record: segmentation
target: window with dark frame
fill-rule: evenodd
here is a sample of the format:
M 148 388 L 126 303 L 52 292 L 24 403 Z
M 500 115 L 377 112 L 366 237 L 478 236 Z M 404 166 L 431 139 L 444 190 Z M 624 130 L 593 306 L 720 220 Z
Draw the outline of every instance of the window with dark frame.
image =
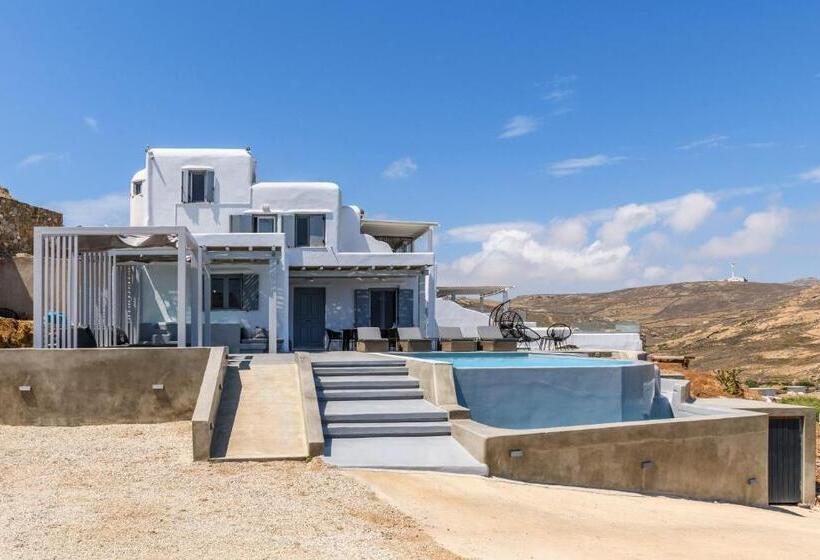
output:
M 183 171 L 182 176 L 182 202 L 188 203 L 214 202 L 214 172 L 211 170 L 202 170 L 188 169 Z
M 243 310 L 242 301 L 243 278 L 241 274 L 235 275 L 213 275 L 211 278 L 211 309 L 234 310 Z
M 140 195 L 142 192 L 143 181 L 135 181 L 133 184 L 132 191 L 132 195 L 135 196 Z
M 295 215 L 295 247 L 325 247 L 325 214 L 307 214 L 305 215 Z

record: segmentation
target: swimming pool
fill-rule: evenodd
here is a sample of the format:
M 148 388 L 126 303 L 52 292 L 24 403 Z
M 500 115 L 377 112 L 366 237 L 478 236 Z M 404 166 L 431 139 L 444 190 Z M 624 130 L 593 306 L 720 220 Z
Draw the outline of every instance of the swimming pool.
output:
M 653 364 L 641 361 L 593 358 L 552 354 L 520 353 L 454 353 L 430 352 L 408 355 L 413 358 L 451 364 L 456 395 L 459 404 L 469 409 L 473 421 L 500 428 L 532 429 L 646 420 L 671 417 L 671 408 L 660 392 L 660 382 Z
M 582 367 L 621 366 L 635 363 L 634 361 L 553 354 L 527 353 L 523 352 L 466 352 L 462 353 L 450 352 L 428 352 L 408 354 L 411 357 L 448 362 L 456 368 L 469 368 L 473 367 L 486 368 L 539 368 Z

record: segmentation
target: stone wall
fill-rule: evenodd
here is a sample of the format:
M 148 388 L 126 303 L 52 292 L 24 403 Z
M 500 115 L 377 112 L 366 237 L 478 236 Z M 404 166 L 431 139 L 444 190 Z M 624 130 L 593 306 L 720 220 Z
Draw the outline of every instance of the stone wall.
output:
M 0 258 L 13 256 L 18 253 L 33 253 L 33 228 L 37 226 L 62 226 L 64 221 L 61 213 L 23 203 L 12 198 L 7 189 L 0 187 Z

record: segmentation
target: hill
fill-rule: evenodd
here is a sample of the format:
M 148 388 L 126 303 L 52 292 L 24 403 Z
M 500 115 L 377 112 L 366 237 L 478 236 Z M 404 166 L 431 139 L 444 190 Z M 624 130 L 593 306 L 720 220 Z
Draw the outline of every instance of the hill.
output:
M 607 327 L 618 321 L 635 321 L 640 323 L 648 351 L 672 354 L 690 354 L 696 356 L 695 367 L 702 369 L 737 367 L 744 369 L 743 378 L 792 381 L 810 378 L 820 381 L 820 286 L 815 281 L 784 284 L 708 282 L 693 282 L 630 289 L 594 294 L 536 295 L 518 297 L 513 300 L 513 307 L 525 310 L 527 319 L 543 325 L 559 322 L 596 328 Z

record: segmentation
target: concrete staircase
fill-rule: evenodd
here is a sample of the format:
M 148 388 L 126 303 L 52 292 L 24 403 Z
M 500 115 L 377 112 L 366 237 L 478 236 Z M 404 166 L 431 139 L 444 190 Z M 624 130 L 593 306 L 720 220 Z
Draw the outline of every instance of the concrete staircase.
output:
M 326 441 L 325 458 L 329 463 L 347 467 L 429 470 L 487 475 L 487 468 L 472 457 L 452 438 L 447 413 L 424 399 L 417 380 L 410 378 L 404 360 L 368 360 L 356 361 L 332 361 L 314 362 L 313 369 Z

